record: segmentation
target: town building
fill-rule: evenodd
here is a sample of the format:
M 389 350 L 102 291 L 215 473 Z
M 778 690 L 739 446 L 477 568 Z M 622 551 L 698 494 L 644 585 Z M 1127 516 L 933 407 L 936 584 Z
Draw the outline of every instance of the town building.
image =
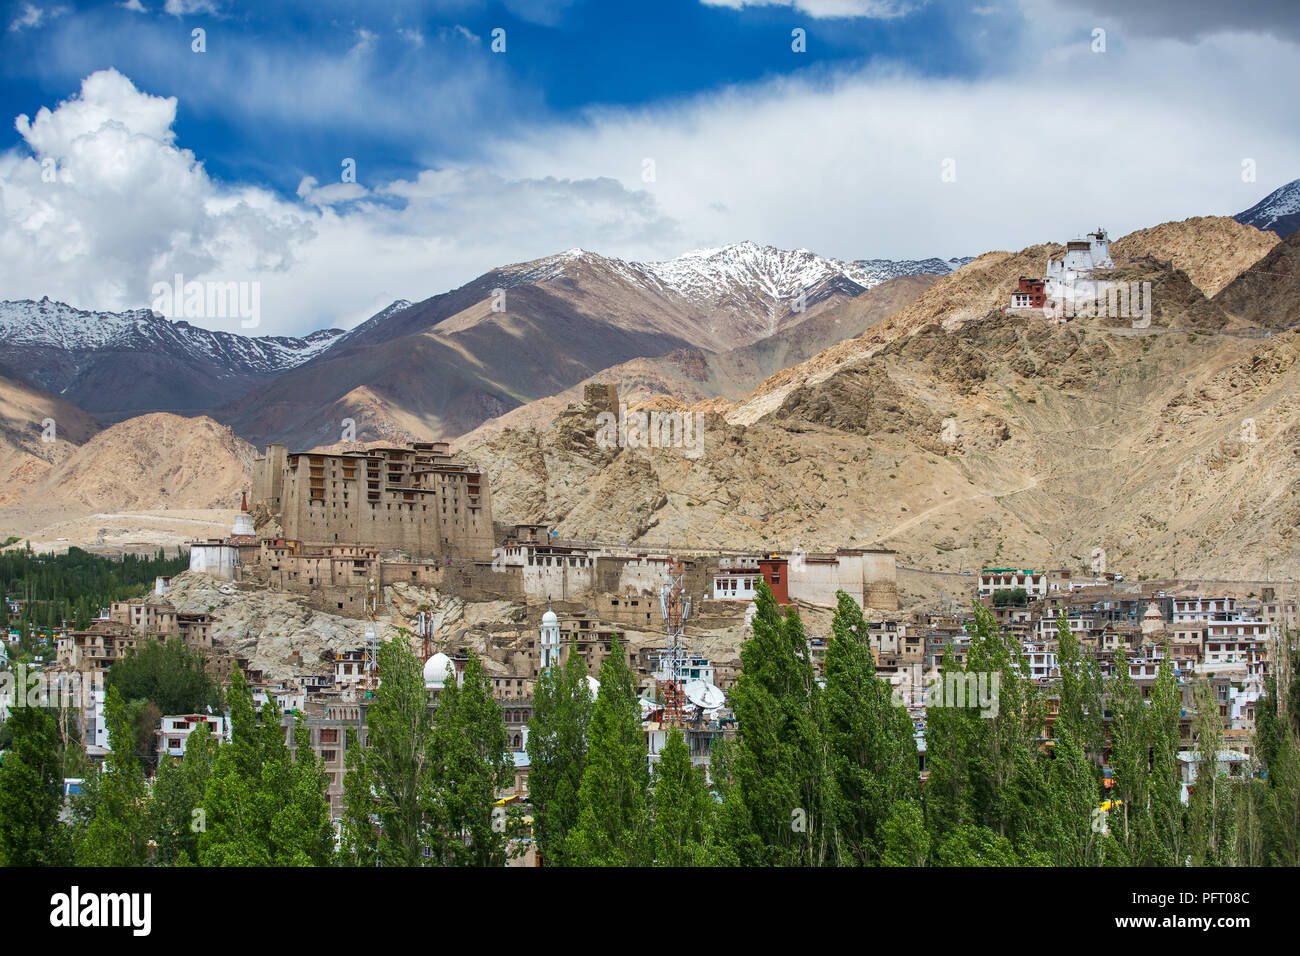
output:
M 1006 568 L 991 568 L 980 571 L 977 593 L 980 598 L 990 597 L 1001 591 L 1025 590 L 1029 602 L 1046 597 L 1048 590 L 1048 577 L 1044 572 Z
M 231 739 L 231 728 L 229 718 L 223 715 L 202 714 L 192 715 L 168 715 L 161 718 L 159 727 L 155 734 L 157 741 L 156 751 L 160 754 L 175 757 L 184 757 L 190 735 L 203 724 L 207 724 L 214 740 L 220 743 L 229 743 Z

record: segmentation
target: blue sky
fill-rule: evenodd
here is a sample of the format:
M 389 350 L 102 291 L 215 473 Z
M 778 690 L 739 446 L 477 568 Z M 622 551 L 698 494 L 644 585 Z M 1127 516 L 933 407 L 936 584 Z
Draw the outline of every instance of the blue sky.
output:
M 514 125 L 579 118 L 592 108 L 644 106 L 783 76 L 804 76 L 812 83 L 832 69 L 857 70 L 878 61 L 902 61 L 919 74 L 974 78 L 985 69 L 973 28 L 1014 34 L 1022 23 L 1007 12 L 972 15 L 963 4 L 926 4 L 906 16 L 818 18 L 786 6 L 724 7 L 691 0 L 490 3 L 486 2 L 194 4 L 195 13 L 173 16 L 156 0 L 142 13 L 119 3 L 23 2 L 10 4 L 3 41 L 5 83 L 0 108 L 13 117 L 62 100 L 94 71 L 114 67 L 150 93 L 178 97 L 177 138 L 202 157 L 212 175 L 228 180 L 257 179 L 291 195 L 304 175 L 329 175 L 322 157 L 352 156 L 375 178 L 410 176 L 433 163 L 478 161 L 487 138 L 508 135 Z M 272 78 L 284 89 L 231 93 L 239 75 Z M 347 93 L 331 83 L 314 90 L 306 79 L 323 74 L 357 83 Z M 206 30 L 206 54 L 191 52 L 191 30 Z M 795 56 L 791 32 L 803 28 L 809 52 Z M 505 29 L 505 54 L 490 51 L 494 29 Z M 10 127 L 1 146 L 16 146 L 20 139 Z M 21 25 L 32 9 L 40 11 L 41 23 Z
M 579 246 L 623 258 L 652 259 L 744 239 L 844 258 L 954 256 L 1063 239 L 1103 222 L 1115 235 L 1170 219 L 1238 212 L 1300 173 L 1300 125 L 1294 98 L 1300 19 L 1290 3 L 1244 0 L 1229 6 L 1209 0 L 993 0 L 972 4 L 917 0 L 660 0 L 656 3 L 604 2 L 232 3 L 221 0 L 135 0 L 113 3 L 24 0 L 3 6 L 0 159 L 0 298 L 52 296 L 85 308 L 145 307 L 160 277 L 249 278 L 263 282 L 267 332 L 301 332 L 325 325 L 352 325 L 396 298 L 419 299 L 465 282 L 489 268 Z M 341 181 L 343 160 L 355 160 L 356 182 Z M 205 52 L 191 51 L 194 29 L 205 30 Z M 795 28 L 806 33 L 806 53 L 791 49 Z M 505 53 L 490 49 L 497 29 L 505 30 Z

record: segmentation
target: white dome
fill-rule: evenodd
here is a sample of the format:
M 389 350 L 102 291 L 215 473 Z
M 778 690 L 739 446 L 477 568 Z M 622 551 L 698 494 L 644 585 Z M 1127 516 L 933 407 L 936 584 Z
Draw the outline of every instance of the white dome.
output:
M 454 668 L 451 658 L 440 652 L 431 656 L 424 665 L 423 674 L 426 687 L 440 687 L 444 686 L 449 675 L 454 674 Z
M 585 678 L 590 694 L 593 699 L 597 697 L 599 692 L 600 682 L 595 678 L 589 675 L 588 674 Z
M 545 626 L 558 624 L 558 618 L 553 610 L 548 609 L 543 615 L 541 621 L 542 625 Z

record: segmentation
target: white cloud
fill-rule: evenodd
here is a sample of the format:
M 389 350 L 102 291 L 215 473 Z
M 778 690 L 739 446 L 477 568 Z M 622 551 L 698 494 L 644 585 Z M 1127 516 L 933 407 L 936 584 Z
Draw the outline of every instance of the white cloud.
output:
M 218 5 L 212 0 L 166 0 L 164 7 L 164 12 L 177 17 L 196 14 L 218 15 L 220 11 Z
M 886 19 L 904 16 L 925 5 L 928 0 L 700 0 L 705 5 L 739 10 L 748 7 L 766 7 L 773 6 L 788 7 L 818 19 L 841 18 L 857 18 L 861 17 Z
M 666 216 L 682 223 L 690 245 L 706 246 L 748 238 L 788 248 L 805 247 L 842 258 L 948 256 L 1062 240 L 1101 223 L 1115 234 L 1173 219 L 1238 212 L 1299 173 L 1300 139 L 1288 84 L 1276 82 L 1276 64 L 1294 62 L 1295 48 L 1278 40 L 1226 35 L 1194 45 L 1160 40 L 1128 45 L 1112 36 L 1110 53 L 1092 54 L 1088 24 L 1064 24 L 1068 44 L 1008 54 L 1018 59 L 1009 75 L 981 80 L 921 78 L 885 69 L 772 81 L 648 109 L 599 111 L 564 127 L 538 128 L 532 137 L 496 144 L 497 169 L 507 177 L 528 178 L 550 173 L 579 179 L 604 174 L 651 193 Z M 1257 160 L 1259 182 L 1242 183 L 1242 158 Z M 941 162 L 955 159 L 956 182 L 941 181 Z M 655 183 L 640 183 L 645 158 L 655 160 Z M 1049 32 L 1032 23 L 1028 32 L 1038 42 Z
M 352 325 L 398 297 L 421 298 L 460 284 L 493 266 L 548 254 L 572 244 L 605 247 L 658 247 L 673 230 L 649 197 L 606 178 L 512 180 L 481 170 L 429 170 L 412 179 L 371 185 L 303 179 L 295 202 L 257 188 L 227 185 L 211 180 L 196 157 L 175 143 L 176 100 L 145 94 L 113 69 L 87 76 L 79 95 L 14 123 L 28 149 L 0 154 L 0 287 L 7 298 L 50 296 L 88 309 L 147 308 L 153 284 L 181 273 L 188 279 L 261 282 L 263 333 L 291 334 L 336 324 Z
M 439 33 L 440 38 L 447 39 L 459 37 L 469 43 L 477 45 L 481 42 L 481 38 L 463 25 L 457 24 L 450 28 L 440 28 Z
M 14 19 L 8 27 L 9 31 L 13 32 L 27 28 L 36 29 L 40 28 L 43 23 L 63 15 L 68 12 L 68 8 L 63 6 L 54 7 L 47 9 L 37 7 L 30 3 L 25 3 L 22 15 Z
M 357 41 L 349 51 L 347 56 L 362 56 L 371 52 L 374 48 L 378 39 L 377 34 L 365 28 L 360 28 L 356 33 Z
M 545 121 L 482 143 L 485 165 L 428 169 L 395 181 L 372 180 L 363 162 L 354 183 L 339 181 L 339 157 L 302 179 L 294 197 L 212 179 L 174 132 L 178 101 L 142 92 L 111 69 L 87 76 L 78 96 L 15 123 L 24 145 L 0 155 L 0 286 L 6 298 L 51 296 L 90 309 L 147 307 L 152 284 L 181 271 L 187 279 L 260 280 L 264 332 L 289 334 L 356 322 L 397 298 L 419 299 L 462 284 L 490 268 L 578 246 L 626 258 L 650 259 L 746 239 L 845 258 L 951 256 L 1063 239 L 1101 224 L 1114 234 L 1192 215 L 1235 213 L 1299 174 L 1300 137 L 1288 86 L 1275 80 L 1276 64 L 1294 62 L 1295 48 L 1275 39 L 1225 35 L 1194 44 L 1114 36 L 1106 54 L 1091 54 L 1089 24 L 1043 6 L 1061 45 L 1046 44 L 1043 23 L 1029 23 L 1035 49 L 1012 51 L 1014 65 L 1004 77 L 983 80 L 919 78 L 900 72 L 808 73 L 636 110 L 600 110 L 563 124 Z M 1243 158 L 1256 160 L 1259 182 L 1241 182 Z M 956 182 L 941 181 L 941 162 L 956 162 Z M 646 158 L 654 161 L 653 181 L 643 180 Z
M 413 28 L 399 28 L 396 33 L 404 39 L 414 47 L 418 48 L 422 48 L 425 42 L 423 34 L 418 27 Z
M 144 13 L 148 11 L 143 5 L 140 0 L 126 0 L 119 5 L 125 9 L 133 12 Z

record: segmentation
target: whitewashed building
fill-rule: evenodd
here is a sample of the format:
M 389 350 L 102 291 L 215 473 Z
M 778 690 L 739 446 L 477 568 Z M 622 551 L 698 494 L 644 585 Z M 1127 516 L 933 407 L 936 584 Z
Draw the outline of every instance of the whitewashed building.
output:
M 1046 596 L 1048 589 L 1048 578 L 1046 573 L 1030 570 L 1002 568 L 1003 569 L 985 569 L 980 572 L 978 591 L 979 597 L 990 597 L 1000 591 L 1025 590 L 1029 601 L 1041 599 Z
M 197 715 L 174 715 L 162 717 L 157 733 L 159 753 L 175 757 L 184 757 L 189 736 L 201 725 L 205 723 L 209 726 L 213 738 L 220 743 L 229 743 L 231 739 L 230 721 L 223 715 L 201 714 Z

